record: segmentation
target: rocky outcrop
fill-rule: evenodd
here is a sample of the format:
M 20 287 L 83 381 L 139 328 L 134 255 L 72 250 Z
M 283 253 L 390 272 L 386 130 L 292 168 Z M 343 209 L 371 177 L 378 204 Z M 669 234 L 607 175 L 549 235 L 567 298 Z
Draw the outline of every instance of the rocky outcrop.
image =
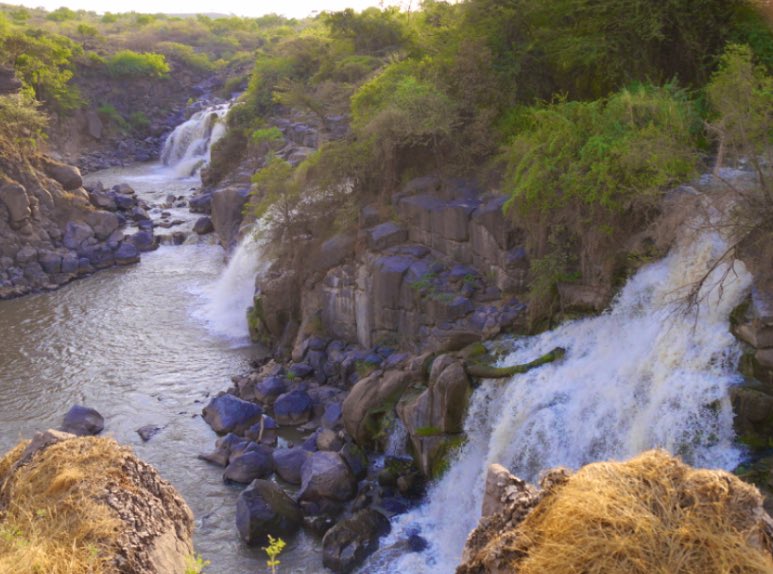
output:
M 263 341 L 285 344 L 296 336 L 288 328 L 300 329 L 301 336 L 311 320 L 328 336 L 357 344 L 366 349 L 383 343 L 418 352 L 425 350 L 457 350 L 470 343 L 518 327 L 524 306 L 517 297 L 524 291 L 528 265 L 519 230 L 502 214 L 503 197 L 489 196 L 462 182 L 422 177 L 409 183 L 394 199 L 395 221 L 380 221 L 377 209 L 368 205 L 360 216 L 363 227 L 357 236 L 350 231 L 310 247 L 305 263 L 292 269 L 281 260 L 258 280 L 256 300 L 264 318 L 255 334 Z M 285 319 L 271 322 L 271 316 Z
M 44 156 L 35 156 L 28 158 L 0 158 L 0 172 L 4 173 L 0 181 L 0 299 L 26 294 L 35 290 L 55 288 L 76 278 L 113 265 L 126 265 L 138 262 L 140 248 L 134 243 L 133 238 L 125 237 L 121 230 L 127 219 L 125 211 L 136 205 L 137 199 L 129 199 L 131 206 L 121 206 L 115 198 L 130 197 L 101 190 L 89 194 L 82 186 L 82 179 L 78 169 L 61 163 Z
M 12 564 L 16 553 L 17 563 L 32 560 L 29 571 L 64 571 L 59 564 L 67 564 L 66 571 L 132 574 L 185 574 L 194 551 L 192 541 L 193 517 L 190 510 L 171 485 L 162 479 L 153 468 L 136 458 L 130 450 L 107 438 L 80 437 L 56 431 L 37 434 L 30 443 L 23 443 L 0 460 L 0 505 L 4 510 L 0 523 L 5 532 L 17 532 L 24 545 L 12 545 L 3 557 L 5 563 Z
M 554 574 L 577 571 L 620 572 L 643 574 L 654 572 L 713 572 L 725 569 L 760 573 L 773 571 L 773 519 L 762 510 L 762 497 L 754 487 L 723 471 L 693 469 L 662 451 L 649 451 L 627 462 L 589 464 L 573 475 L 564 470 L 550 471 L 542 478 L 540 492 L 496 466 L 489 470 L 483 516 L 478 526 L 469 536 L 457 574 L 518 573 Z M 705 550 L 707 540 L 711 540 L 711 551 Z

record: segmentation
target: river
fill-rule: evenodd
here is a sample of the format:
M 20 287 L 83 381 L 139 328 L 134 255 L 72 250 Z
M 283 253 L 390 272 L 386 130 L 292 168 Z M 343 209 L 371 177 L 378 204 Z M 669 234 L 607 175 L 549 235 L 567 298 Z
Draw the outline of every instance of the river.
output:
M 182 494 L 196 515 L 195 543 L 197 551 L 213 564 L 206 570 L 212 574 L 239 574 L 264 571 L 265 556 L 260 549 L 250 549 L 240 542 L 234 523 L 236 497 L 243 487 L 224 485 L 221 469 L 197 459 L 197 453 L 213 449 L 216 436 L 199 416 L 209 394 L 228 388 L 231 376 L 246 370 L 253 351 L 241 330 L 241 338 L 231 326 L 212 323 L 210 310 L 224 307 L 217 299 L 233 296 L 223 284 L 224 252 L 218 245 L 195 243 L 178 246 L 163 245 L 156 251 L 144 254 L 139 265 L 104 270 L 54 291 L 0 302 L 0 443 L 2 453 L 39 430 L 58 427 L 65 412 L 75 403 L 95 407 L 105 418 L 104 434 L 132 447 L 138 456 L 156 467 Z M 195 179 L 180 179 L 164 166 L 155 163 L 92 174 L 88 179 L 109 185 L 127 181 L 149 203 L 161 202 L 167 194 L 188 195 L 195 186 Z M 282 558 L 283 572 L 313 572 L 321 562 L 312 543 L 304 534 L 289 542 Z M 158 425 L 164 429 L 145 444 L 135 431 L 145 425 Z M 173 210 L 178 217 L 188 210 Z

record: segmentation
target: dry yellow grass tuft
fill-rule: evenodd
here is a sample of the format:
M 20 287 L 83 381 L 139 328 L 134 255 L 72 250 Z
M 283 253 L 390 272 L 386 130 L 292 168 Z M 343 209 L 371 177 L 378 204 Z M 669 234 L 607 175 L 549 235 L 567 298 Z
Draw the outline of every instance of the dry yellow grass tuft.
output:
M 120 521 L 105 504 L 94 499 L 94 493 L 103 492 L 106 481 L 119 478 L 123 459 L 130 452 L 107 438 L 88 437 L 54 444 L 13 470 L 28 443 L 20 444 L 0 461 L 0 574 L 99 574 L 116 572 L 114 564 L 114 548 L 119 532 Z
M 596 463 L 584 467 L 566 480 L 547 485 L 536 507 L 514 528 L 499 528 L 484 535 L 485 541 L 461 572 L 507 572 L 522 574 L 773 574 L 773 550 L 769 523 L 761 507 L 762 500 L 758 490 L 726 472 L 694 469 L 662 451 L 650 451 L 624 463 Z

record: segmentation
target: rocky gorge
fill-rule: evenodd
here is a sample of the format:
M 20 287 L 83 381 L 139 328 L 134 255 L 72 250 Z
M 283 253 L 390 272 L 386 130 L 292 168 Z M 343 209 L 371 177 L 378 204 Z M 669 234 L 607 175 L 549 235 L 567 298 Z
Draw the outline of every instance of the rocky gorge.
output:
M 5 558 L 45 572 L 45 563 L 18 554 L 62 512 L 31 494 L 68 501 L 75 495 L 98 518 L 77 555 L 94 572 L 252 572 L 278 536 L 283 540 L 282 572 L 559 572 L 592 567 L 607 572 L 712 571 L 714 560 L 752 572 L 771 570 L 773 369 L 767 148 L 735 138 L 725 90 L 756 82 L 746 114 L 762 108 L 753 125 L 766 126 L 764 64 L 722 36 L 707 42 L 706 70 L 665 55 L 675 76 L 705 87 L 706 110 L 674 86 L 568 82 L 544 37 L 530 39 L 540 49 L 518 53 L 526 69 L 540 59 L 541 81 L 509 69 L 493 34 L 468 34 L 482 43 L 437 40 L 457 29 L 492 25 L 468 3 L 425 7 L 419 15 L 379 10 L 323 15 L 312 20 L 152 17 L 129 29 L 108 17 L 98 28 L 120 34 L 122 45 L 72 49 L 80 100 L 50 123 L 47 143 L 0 135 L 0 260 L 0 391 L 10 399 L 0 406 L 1 447 L 13 450 L 0 462 L 0 569 Z M 1 112 L 26 104 L 35 113 L 22 57 L 15 73 L 0 67 Z M 20 438 L 54 426 L 73 403 L 61 426 L 12 448 Z M 136 456 L 110 439 L 74 438 L 103 432 L 134 448 Z M 518 76 L 518 94 L 491 87 Z M 159 53 L 132 51 L 151 36 Z M 225 28 L 234 32 L 230 48 L 214 37 Z M 535 5 L 522 16 L 547 27 Z M 40 476 L 52 486 L 24 490 Z

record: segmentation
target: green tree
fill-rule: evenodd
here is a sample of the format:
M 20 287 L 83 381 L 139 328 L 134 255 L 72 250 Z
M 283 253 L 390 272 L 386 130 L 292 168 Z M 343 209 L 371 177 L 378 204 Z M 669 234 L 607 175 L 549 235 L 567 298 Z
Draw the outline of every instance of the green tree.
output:
M 707 125 L 718 141 L 716 168 L 720 168 L 728 158 L 735 160 L 745 159 L 752 165 L 758 177 L 761 188 L 773 204 L 773 184 L 767 172 L 773 164 L 773 152 L 770 147 L 773 142 L 773 76 L 769 75 L 762 66 L 753 64 L 751 47 L 743 45 L 730 45 L 722 57 L 719 70 L 715 73 L 707 87 L 707 95 L 715 114 Z

